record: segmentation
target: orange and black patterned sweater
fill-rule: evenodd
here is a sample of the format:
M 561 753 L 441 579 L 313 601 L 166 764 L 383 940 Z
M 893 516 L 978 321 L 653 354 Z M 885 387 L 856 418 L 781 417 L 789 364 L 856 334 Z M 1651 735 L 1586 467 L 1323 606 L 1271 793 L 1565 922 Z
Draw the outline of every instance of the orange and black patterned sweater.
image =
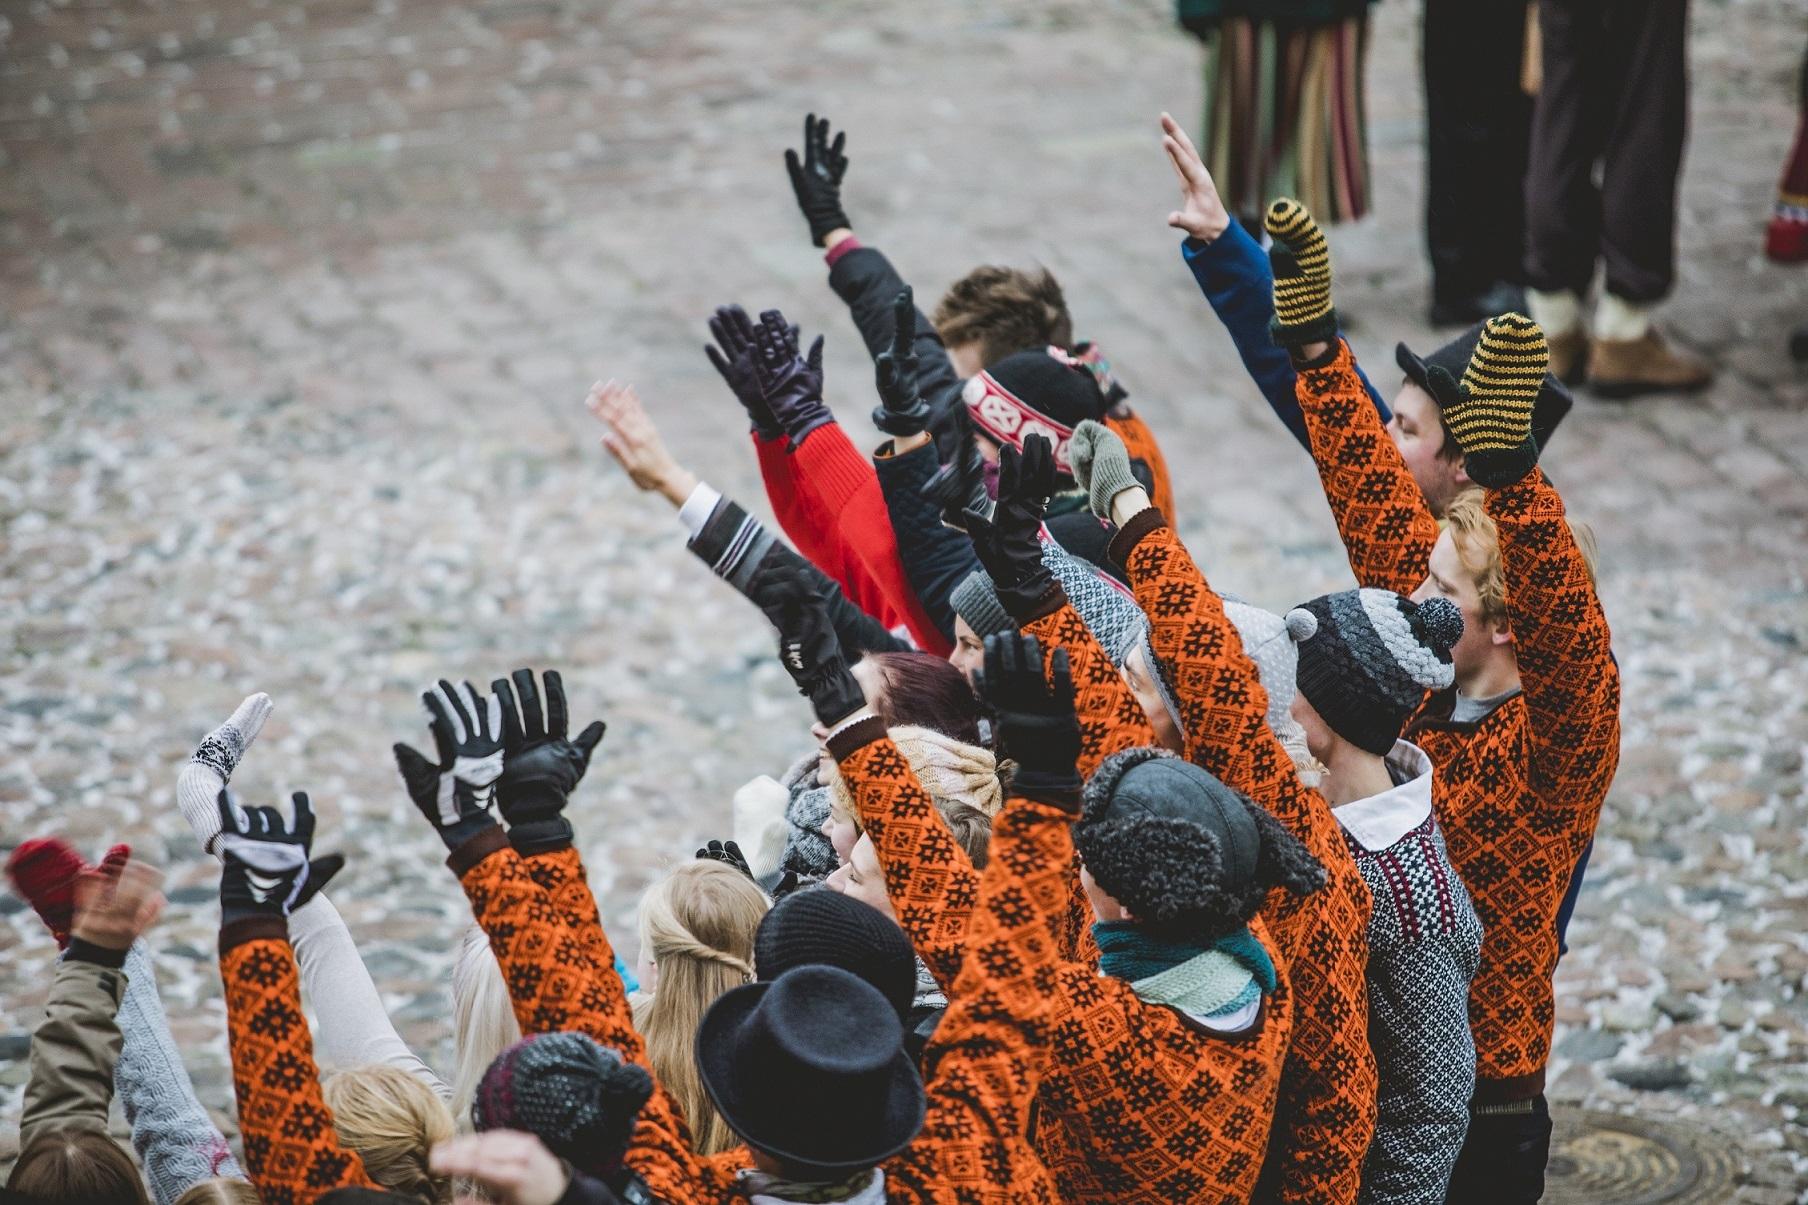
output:
M 1553 976 L 1558 957 L 1556 917 L 1578 858 L 1591 840 L 1620 755 L 1620 678 L 1610 650 L 1609 627 L 1557 493 L 1539 469 L 1517 483 L 1485 494 L 1485 508 L 1499 530 L 1508 617 L 1522 690 L 1473 724 L 1450 721 L 1454 690 L 1428 697 L 1402 734 L 1427 752 L 1434 764 L 1434 812 L 1485 929 L 1480 969 L 1471 986 L 1470 1015 L 1477 1057 L 1476 1101 L 1483 1103 L 1530 1098 L 1542 1091 L 1554 1024 Z M 1341 342 L 1328 365 L 1300 370 L 1296 389 L 1321 478 L 1359 584 L 1409 593 L 1424 580 L 1439 526 L 1364 391 L 1349 348 Z
M 283 918 L 240 920 L 221 929 L 219 955 L 226 1000 L 230 1051 L 246 1170 L 264 1205 L 307 1205 L 337 1187 L 376 1187 L 356 1154 L 340 1147 L 331 1112 L 324 1103 L 308 1025 L 302 1011 L 298 971 Z
M 1051 1061 L 1037 1097 L 1036 1149 L 1054 1177 L 1065 1202 L 1247 1202 L 1264 1160 L 1284 1056 L 1293 1028 L 1293 1004 L 1283 958 L 1274 956 L 1280 983 L 1249 1030 L 1229 1036 L 1204 1030 L 1174 1009 L 1141 1001 L 1127 982 L 1100 976 L 1095 962 L 1062 962 Z M 938 978 L 952 964 L 962 968 L 949 1000 L 959 1008 L 973 957 L 960 962 L 959 949 L 972 944 L 974 871 L 902 756 L 885 740 L 847 751 L 830 742 L 886 875 L 887 889 L 900 921 Z M 1066 912 L 1059 934 L 1065 944 L 1073 934 L 1072 847 L 1061 865 L 1060 887 Z M 1110 743 L 1105 726 L 1083 720 L 1084 763 Z M 1104 681 L 1069 651 L 1078 695 Z M 1251 928 L 1273 955 L 1276 948 L 1259 918 Z M 1054 627 L 1071 606 L 1032 624 Z
M 1111 555 L 1125 565 L 1139 604 L 1150 621 L 1150 642 L 1170 680 L 1185 738 L 1185 756 L 1274 814 L 1327 869 L 1326 885 L 1308 897 L 1272 892 L 1261 914 L 1287 962 L 1295 1001 L 1295 1019 L 1262 1184 L 1261 1198 L 1292 1202 L 1355 1202 L 1376 1117 L 1377 1071 L 1368 1040 L 1367 939 L 1370 895 L 1326 800 L 1301 782 L 1295 765 L 1267 725 L 1268 694 L 1221 602 L 1160 512 L 1153 506 L 1128 520 L 1112 541 Z
M 998 819 L 988 873 L 969 937 L 971 961 L 956 989 L 963 1003 L 949 1009 L 923 1057 L 929 1106 L 924 1129 L 908 1150 L 883 1165 L 889 1200 L 926 1205 L 1003 1205 L 1010 1201 L 1054 1201 L 1053 1187 L 1023 1134 L 1046 1046 L 1065 888 L 1062 868 L 1072 856 L 1067 817 L 1045 805 L 1013 799 Z M 627 1001 L 577 855 L 570 849 L 523 859 L 498 829 L 464 845 L 449 858 L 496 953 L 523 1033 L 580 1031 L 646 1066 L 645 1047 L 631 1023 Z M 691 1148 L 688 1129 L 668 1096 L 658 1087 L 642 1112 L 625 1162 L 659 1199 L 676 1204 L 742 1201 L 738 1174 L 752 1165 L 745 1148 L 702 1159 Z M 841 735 L 844 741 L 872 735 L 889 747 L 881 726 L 873 725 Z

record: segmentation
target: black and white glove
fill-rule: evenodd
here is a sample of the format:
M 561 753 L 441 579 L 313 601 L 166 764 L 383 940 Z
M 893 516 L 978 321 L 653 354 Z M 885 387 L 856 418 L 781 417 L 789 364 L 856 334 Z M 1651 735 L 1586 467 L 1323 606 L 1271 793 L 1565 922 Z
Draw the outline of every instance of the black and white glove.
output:
M 573 740 L 568 737 L 568 712 L 560 674 L 554 670 L 544 671 L 545 708 L 531 669 L 514 670 L 513 681 L 496 679 L 491 689 L 501 704 L 503 768 L 496 785 L 496 797 L 509 829 L 510 844 L 524 856 L 565 848 L 572 843 L 573 831 L 563 812 L 569 796 L 586 772 L 591 757 L 607 728 L 602 721 L 593 721 Z
M 411 800 L 433 825 L 450 851 L 455 849 L 497 822 L 490 809 L 503 767 L 501 700 L 478 694 L 468 681 L 455 686 L 443 679 L 422 695 L 439 759 L 436 765 L 407 744 L 398 743 L 392 748 Z
M 307 793 L 297 792 L 292 797 L 294 817 L 290 825 L 275 807 L 240 807 L 223 787 L 217 797 L 220 830 L 218 846 L 223 863 L 221 883 L 222 926 L 253 918 L 285 918 L 319 892 L 344 864 L 344 858 L 336 854 L 310 860 L 316 820 Z
M 810 700 L 819 722 L 831 727 L 866 707 L 865 697 L 842 655 L 838 638 L 823 601 L 806 590 L 800 590 L 783 599 L 780 605 L 780 660 L 800 690 Z

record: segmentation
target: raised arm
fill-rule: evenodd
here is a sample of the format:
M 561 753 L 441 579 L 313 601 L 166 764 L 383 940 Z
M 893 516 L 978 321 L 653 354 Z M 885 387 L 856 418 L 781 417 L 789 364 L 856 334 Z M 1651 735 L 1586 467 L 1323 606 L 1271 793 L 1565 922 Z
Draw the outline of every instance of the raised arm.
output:
M 273 808 L 239 809 L 222 790 L 219 797 L 222 853 L 220 963 L 225 992 L 231 1057 L 245 1163 L 264 1205 L 307 1205 L 335 1187 L 374 1187 L 358 1156 L 339 1145 L 331 1111 L 323 1100 L 308 1025 L 301 1006 L 300 979 L 287 931 L 289 915 L 309 900 L 344 863 L 337 855 L 310 860 L 315 820 L 306 794 L 295 794 L 292 824 Z
M 1183 259 L 1236 348 L 1250 376 L 1274 412 L 1302 446 L 1310 450 L 1308 433 L 1296 392 L 1296 371 L 1287 351 L 1272 340 L 1269 327 L 1274 316 L 1272 274 L 1267 254 L 1240 224 L 1230 219 L 1210 174 L 1186 133 L 1170 115 L 1162 114 L 1163 147 L 1180 181 L 1181 207 L 1169 215 L 1168 224 L 1188 234 L 1181 248 Z M 1357 373 L 1381 423 L 1388 422 L 1391 414 L 1358 366 Z

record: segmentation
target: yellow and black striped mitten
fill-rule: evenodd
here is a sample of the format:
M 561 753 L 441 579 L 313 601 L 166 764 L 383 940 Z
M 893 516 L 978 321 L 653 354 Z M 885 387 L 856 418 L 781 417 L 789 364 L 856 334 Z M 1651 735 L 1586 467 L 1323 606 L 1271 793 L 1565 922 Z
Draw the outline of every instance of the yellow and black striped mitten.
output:
M 1334 341 L 1337 337 L 1337 322 L 1330 295 L 1331 271 L 1327 241 L 1315 220 L 1302 204 L 1289 198 L 1275 199 L 1265 214 L 1265 227 L 1274 241 L 1269 253 L 1273 277 L 1274 317 L 1271 324 L 1271 337 L 1279 346 L 1295 348 L 1308 344 Z
M 1549 357 L 1545 334 L 1537 323 L 1519 313 L 1507 313 L 1487 320 L 1459 384 L 1445 395 L 1457 398 L 1442 409 L 1443 424 L 1465 454 L 1465 470 L 1474 482 L 1488 488 L 1502 488 L 1523 478 L 1536 465 L 1539 449 L 1531 431 L 1534 405 L 1547 373 Z

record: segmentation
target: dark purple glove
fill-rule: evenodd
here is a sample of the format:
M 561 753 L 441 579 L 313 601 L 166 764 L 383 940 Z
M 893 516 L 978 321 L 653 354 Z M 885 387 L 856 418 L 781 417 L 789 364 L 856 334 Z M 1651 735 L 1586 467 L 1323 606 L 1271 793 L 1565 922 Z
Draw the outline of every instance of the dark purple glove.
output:
M 750 418 L 753 431 L 763 440 L 777 439 L 783 432 L 766 401 L 755 366 L 755 326 L 740 305 L 718 307 L 708 325 L 715 344 L 705 346 L 706 355 L 725 381 Z
M 794 452 L 810 432 L 835 420 L 823 402 L 822 335 L 814 339 L 807 357 L 800 354 L 798 329 L 789 325 L 779 310 L 768 310 L 761 313 L 760 323 L 754 329 L 755 352 L 753 362 L 763 397 L 775 420 L 789 437 L 789 448 Z

